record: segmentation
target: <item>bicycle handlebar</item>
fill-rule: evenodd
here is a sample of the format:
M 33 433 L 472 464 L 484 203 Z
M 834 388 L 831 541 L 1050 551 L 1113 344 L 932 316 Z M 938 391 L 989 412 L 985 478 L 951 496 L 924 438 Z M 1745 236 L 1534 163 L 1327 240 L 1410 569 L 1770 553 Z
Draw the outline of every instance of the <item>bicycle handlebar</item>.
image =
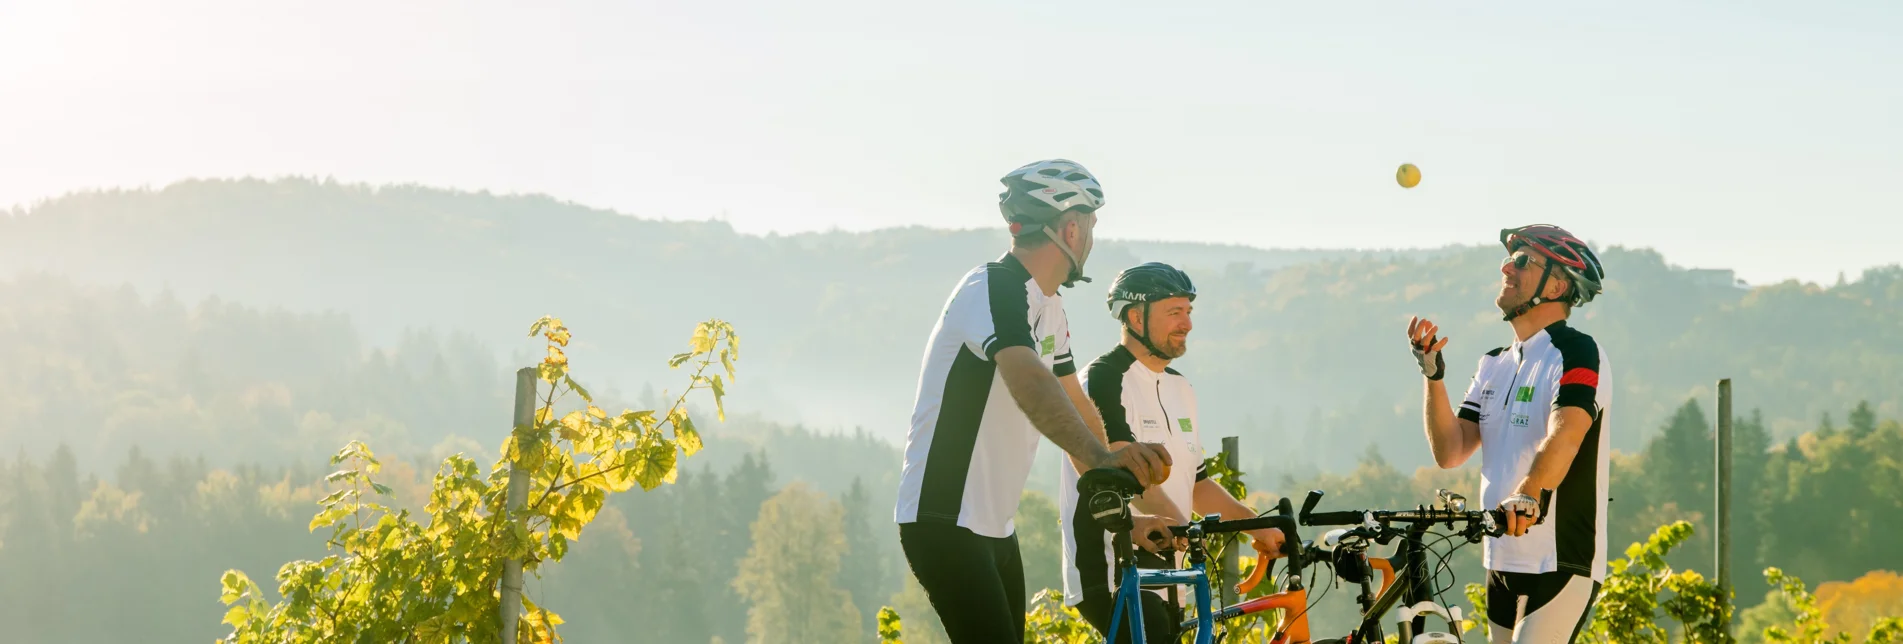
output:
M 1308 494 L 1299 517 L 1300 524 L 1308 526 L 1348 525 L 1361 525 L 1371 521 L 1381 524 L 1396 521 L 1415 523 L 1478 523 L 1486 527 L 1486 532 L 1492 536 L 1505 529 L 1506 517 L 1502 510 L 1494 509 L 1475 511 L 1421 507 L 1411 510 L 1377 510 L 1312 512 L 1324 493 L 1319 490 L 1311 490 Z M 1541 489 L 1539 509 L 1534 525 L 1540 525 L 1547 516 L 1554 493 L 1552 489 Z

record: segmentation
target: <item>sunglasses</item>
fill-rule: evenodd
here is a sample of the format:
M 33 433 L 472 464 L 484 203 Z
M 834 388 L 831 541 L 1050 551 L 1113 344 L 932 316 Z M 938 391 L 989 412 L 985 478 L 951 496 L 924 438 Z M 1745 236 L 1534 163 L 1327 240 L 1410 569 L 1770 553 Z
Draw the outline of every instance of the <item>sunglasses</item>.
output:
M 1544 265 L 1544 262 L 1534 262 L 1531 254 L 1522 252 L 1516 253 L 1502 260 L 1502 266 L 1511 264 L 1517 270 L 1525 270 L 1529 264 L 1538 265 Z

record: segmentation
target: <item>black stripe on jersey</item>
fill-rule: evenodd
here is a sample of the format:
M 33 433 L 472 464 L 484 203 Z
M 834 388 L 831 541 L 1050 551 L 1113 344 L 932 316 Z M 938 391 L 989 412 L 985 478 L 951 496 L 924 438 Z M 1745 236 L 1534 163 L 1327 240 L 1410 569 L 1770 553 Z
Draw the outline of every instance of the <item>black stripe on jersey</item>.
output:
M 961 346 L 947 375 L 941 403 L 924 469 L 917 514 L 917 521 L 956 525 L 962 508 L 962 501 L 980 427 L 996 372 L 995 364 L 971 352 L 967 347 Z
M 1596 541 L 1598 502 L 1598 461 L 1604 412 L 1598 406 L 1596 393 L 1599 365 L 1599 349 L 1592 338 L 1560 321 L 1546 328 L 1553 347 L 1561 353 L 1562 367 L 1554 403 L 1555 408 L 1570 406 L 1585 409 L 1593 419 L 1566 474 L 1556 491 L 1555 545 L 1558 569 L 1586 576 L 1592 575 L 1597 545 Z
M 1058 377 L 1068 376 L 1077 373 L 1077 368 L 1074 358 L 1071 352 L 1068 351 L 1054 358 L 1053 373 Z
M 1122 402 L 1122 391 L 1124 375 L 1136 361 L 1134 355 L 1123 346 L 1119 345 L 1090 363 L 1086 370 L 1087 392 L 1103 420 L 1108 442 L 1135 442 L 1135 436 L 1128 422 L 1126 410 Z
M 1561 373 L 1554 402 L 1555 409 L 1568 406 L 1580 408 L 1595 416 L 1599 415 L 1596 392 L 1598 378 L 1600 353 L 1595 341 L 1591 337 L 1568 326 L 1563 320 L 1546 328 L 1553 347 L 1560 352 L 1562 359 Z
M 1601 430 L 1603 414 L 1597 414 L 1594 418 L 1565 476 L 1555 492 L 1554 511 L 1553 517 L 1557 563 L 1559 569 L 1591 578 L 1596 555 L 1596 543 L 1598 502 L 1598 465 Z
M 1207 469 L 1207 462 L 1203 463 L 1199 463 L 1195 479 L 1196 482 L 1200 482 L 1208 478 Z
M 988 304 L 993 334 L 982 344 L 986 359 L 993 359 L 1000 350 L 1013 345 L 1036 349 L 1029 320 L 1029 295 L 1027 283 L 1033 278 L 1015 257 L 1007 254 L 997 262 L 987 263 L 986 272 Z

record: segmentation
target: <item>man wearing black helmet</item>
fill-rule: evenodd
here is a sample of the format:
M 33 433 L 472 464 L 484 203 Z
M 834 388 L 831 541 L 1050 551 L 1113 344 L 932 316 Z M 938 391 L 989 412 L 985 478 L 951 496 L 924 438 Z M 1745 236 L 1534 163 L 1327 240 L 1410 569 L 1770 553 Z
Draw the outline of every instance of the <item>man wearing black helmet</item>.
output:
M 1137 498 L 1132 543 L 1144 548 L 1137 558 L 1141 568 L 1176 568 L 1168 543 L 1151 539 L 1151 534 L 1167 534 L 1167 526 L 1187 523 L 1189 511 L 1238 518 L 1255 514 L 1203 471 L 1204 456 L 1195 393 L 1187 378 L 1169 364 L 1186 353 L 1196 289 L 1187 274 L 1166 264 L 1152 262 L 1120 272 L 1108 292 L 1108 309 L 1122 327 L 1120 344 L 1088 365 L 1083 384 L 1102 418 L 1111 447 L 1142 441 L 1166 445 L 1175 466 L 1165 481 Z M 1102 633 L 1107 633 L 1112 620 L 1116 579 L 1110 540 L 1077 498 L 1078 469 L 1066 462 L 1060 486 L 1060 525 L 1064 537 L 1065 601 Z M 1143 593 L 1146 639 L 1151 643 L 1175 642 L 1178 622 L 1159 593 Z M 1279 551 L 1284 535 L 1270 527 L 1249 534 L 1270 552 Z M 1120 629 L 1119 643 L 1128 643 L 1130 627 Z
M 1485 353 L 1457 413 L 1449 402 L 1441 353 L 1448 343 L 1431 320 L 1411 319 L 1407 336 L 1426 383 L 1424 420 L 1429 445 L 1439 467 L 1456 468 L 1480 450 L 1483 503 L 1507 511 L 1507 537 L 1486 539 L 1483 558 L 1487 574 L 1487 610 L 1492 642 L 1568 642 L 1583 625 L 1605 575 L 1609 433 L 1605 423 L 1611 388 L 1608 360 L 1594 339 L 1566 324 L 1570 312 L 1600 294 L 1605 275 L 1598 258 L 1584 242 L 1557 226 L 1533 225 L 1501 231 L 1501 242 L 1509 255 L 1501 264 L 1502 283 L 1495 303 L 1515 332 L 1514 344 Z M 1555 489 L 1546 522 L 1533 526 L 1541 489 Z
M 954 644 L 1018 642 L 1023 638 L 1025 602 L 1022 567 L 1012 521 L 1042 433 L 1085 469 L 1124 467 L 1146 486 L 1162 481 L 1171 460 L 1163 446 L 1138 443 L 1107 447 L 1101 422 L 1077 378 L 1060 287 L 1081 281 L 1103 192 L 1097 181 L 1078 163 L 1057 159 L 1026 165 L 1006 175 L 999 205 L 1013 235 L 1011 252 L 964 275 L 948 300 L 926 348 L 901 474 L 895 515 L 905 556 Z

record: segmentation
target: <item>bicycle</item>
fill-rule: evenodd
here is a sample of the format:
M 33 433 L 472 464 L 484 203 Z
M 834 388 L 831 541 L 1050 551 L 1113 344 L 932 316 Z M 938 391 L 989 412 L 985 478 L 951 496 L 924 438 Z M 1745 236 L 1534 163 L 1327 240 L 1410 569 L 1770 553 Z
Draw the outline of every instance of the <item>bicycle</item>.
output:
M 1197 618 L 1180 624 L 1181 633 L 1195 629 L 1195 644 L 1215 644 L 1215 623 L 1274 609 L 1288 610 L 1288 617 L 1270 640 L 1278 644 L 1310 644 L 1309 603 L 1302 571 L 1313 563 L 1328 566 L 1337 578 L 1359 584 L 1362 621 L 1350 635 L 1311 644 L 1383 642 L 1382 617 L 1404 598 L 1399 640 L 1411 644 L 1458 642 L 1460 610 L 1433 601 L 1432 579 L 1426 571 L 1429 547 L 1422 541 L 1434 524 L 1462 525 L 1460 530 L 1441 539 L 1459 537 L 1469 544 L 1504 533 L 1505 516 L 1498 510 L 1466 511 L 1464 498 L 1441 489 L 1438 508 L 1417 507 L 1413 510 L 1371 510 L 1313 513 L 1324 493 L 1311 490 L 1298 516 L 1291 516 L 1288 499 L 1282 499 L 1272 514 L 1228 522 L 1214 515 L 1170 529 L 1171 533 L 1188 541 L 1189 569 L 1147 570 L 1137 569 L 1128 533 L 1132 525 L 1127 504 L 1142 488 L 1126 472 L 1122 477 L 1109 473 L 1080 478 L 1079 491 L 1089 500 L 1091 515 L 1111 534 L 1120 575 L 1108 641 L 1115 641 L 1127 613 L 1133 641 L 1143 642 L 1140 587 L 1188 585 L 1194 588 Z M 1212 610 L 1204 540 L 1210 535 L 1268 528 L 1281 528 L 1285 537 L 1280 553 L 1288 562 L 1285 590 Z M 1266 578 L 1274 562 L 1258 549 L 1260 562 L 1237 590 L 1246 594 Z M 1320 543 L 1301 541 L 1295 524 L 1306 525 L 1355 525 L 1326 533 Z M 1365 551 L 1370 544 L 1385 544 L 1402 537 L 1394 557 L 1368 558 Z M 1449 624 L 1449 632 L 1426 631 L 1426 618 L 1436 615 Z M 1543 522 L 1553 491 L 1542 490 L 1537 524 Z M 1368 583 L 1376 570 L 1384 574 L 1378 594 Z M 1450 552 L 1439 556 L 1442 569 Z

